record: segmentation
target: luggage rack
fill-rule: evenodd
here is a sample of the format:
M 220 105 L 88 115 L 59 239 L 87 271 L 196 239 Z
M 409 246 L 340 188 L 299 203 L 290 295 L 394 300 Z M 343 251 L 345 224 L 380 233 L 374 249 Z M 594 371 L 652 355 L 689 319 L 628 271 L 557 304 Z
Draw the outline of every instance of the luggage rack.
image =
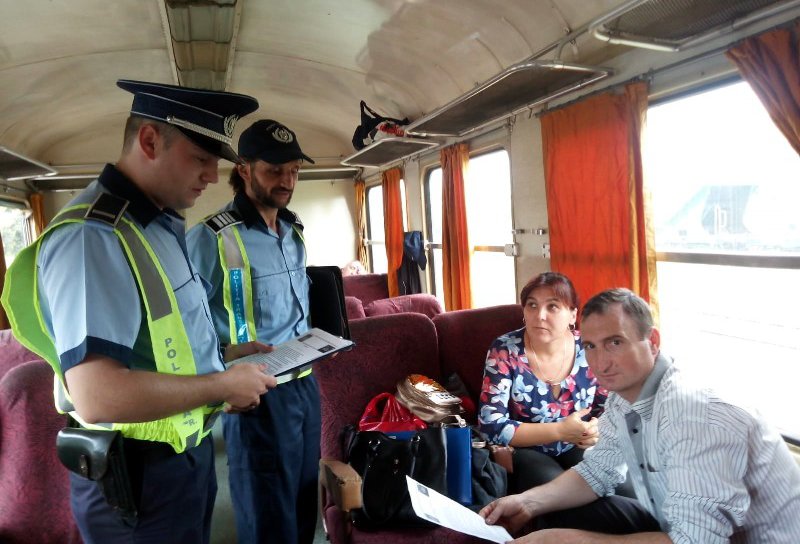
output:
M 379 140 L 365 147 L 361 150 L 340 161 L 342 165 L 368 167 L 380 167 L 398 161 L 422 151 L 438 146 L 441 142 L 417 138 L 395 137 L 388 137 Z
M 612 74 L 612 69 L 567 63 L 559 60 L 530 60 L 510 67 L 474 89 L 426 116 L 410 124 L 406 130 L 407 134 L 419 136 L 461 136 L 521 111 L 533 107 L 601 80 Z
M 800 1 L 796 0 L 632 0 L 590 23 L 588 32 L 598 39 L 612 43 L 664 51 L 679 51 L 723 35 L 782 12 L 800 6 Z

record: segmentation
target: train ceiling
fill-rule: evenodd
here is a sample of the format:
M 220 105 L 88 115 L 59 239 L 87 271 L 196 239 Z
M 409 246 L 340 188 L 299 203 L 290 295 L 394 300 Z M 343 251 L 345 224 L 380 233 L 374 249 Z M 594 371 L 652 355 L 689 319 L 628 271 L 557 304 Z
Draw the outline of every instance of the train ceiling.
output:
M 616 79 L 632 76 L 625 71 L 635 42 L 674 40 L 680 50 L 696 36 L 710 31 L 715 38 L 723 28 L 742 34 L 735 22 L 762 10 L 779 22 L 800 15 L 797 1 L 737 0 L 113 0 L 0 0 L 0 146 L 58 171 L 47 182 L 48 189 L 95 172 L 118 157 L 131 96 L 114 85 L 121 78 L 225 89 L 258 97 L 261 108 L 240 122 L 234 137 L 256 118 L 276 118 L 296 131 L 305 151 L 323 167 L 336 167 L 356 153 L 350 141 L 358 121 L 360 99 L 385 116 L 412 119 L 413 137 L 440 145 L 449 142 L 447 135 L 468 133 L 482 123 L 492 123 L 522 106 L 539 108 L 553 101 L 562 89 L 542 66 L 579 66 Z M 693 29 L 693 36 L 646 35 L 676 21 L 687 8 L 716 4 L 709 28 Z M 455 108 L 476 97 L 491 118 L 462 120 L 462 126 L 427 130 L 425 124 L 463 117 Z M 558 98 L 564 101 L 594 87 L 581 72 L 564 84 L 575 85 Z M 503 94 L 498 82 L 518 79 L 530 93 Z M 535 66 L 524 76 L 545 81 L 549 95 L 517 73 L 522 65 Z M 654 58 L 643 69 L 669 63 L 671 53 L 647 51 Z M 735 4 L 740 11 L 719 18 L 715 14 Z M 383 165 L 399 158 L 377 153 Z M 436 147 L 427 143 L 416 146 L 415 153 Z

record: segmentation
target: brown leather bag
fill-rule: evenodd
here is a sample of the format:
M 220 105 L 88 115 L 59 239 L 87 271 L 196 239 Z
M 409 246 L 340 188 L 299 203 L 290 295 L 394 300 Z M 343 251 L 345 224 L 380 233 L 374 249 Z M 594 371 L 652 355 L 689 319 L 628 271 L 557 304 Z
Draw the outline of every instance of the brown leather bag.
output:
M 412 374 L 398 382 L 396 396 L 397 400 L 407 408 L 415 415 L 427 423 L 432 424 L 450 422 L 456 420 L 455 416 L 459 416 L 464 411 L 461 405 L 461 399 L 451 394 L 436 381 L 420 374 Z

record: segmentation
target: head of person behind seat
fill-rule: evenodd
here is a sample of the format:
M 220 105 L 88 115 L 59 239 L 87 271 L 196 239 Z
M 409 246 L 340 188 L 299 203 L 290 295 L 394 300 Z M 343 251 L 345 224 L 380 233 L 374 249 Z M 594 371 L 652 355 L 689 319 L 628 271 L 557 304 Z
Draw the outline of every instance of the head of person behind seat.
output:
M 259 108 L 256 98 L 240 94 L 183 87 L 142 81 L 118 80 L 117 86 L 134 94 L 129 118 L 126 124 L 124 145 L 117 167 L 160 208 L 180 209 L 192 206 L 208 184 L 217 182 L 217 162 L 220 157 L 235 162 L 239 160 L 231 145 L 233 130 L 238 119 Z
M 628 289 L 618 288 L 604 291 L 592 297 L 583 308 L 581 315 L 582 338 L 589 366 L 601 386 L 618 394 L 632 403 L 637 399 L 645 381 L 652 371 L 660 348 L 660 334 L 654 323 L 648 303 Z
M 244 131 L 239 140 L 238 148 L 242 163 L 233 169 L 229 182 L 235 193 L 244 192 L 257 207 L 264 207 L 272 209 L 283 209 L 289 204 L 298 175 L 299 169 L 303 160 L 313 163 L 315 162 L 302 151 L 295 133 L 284 125 L 274 120 L 258 120 Z

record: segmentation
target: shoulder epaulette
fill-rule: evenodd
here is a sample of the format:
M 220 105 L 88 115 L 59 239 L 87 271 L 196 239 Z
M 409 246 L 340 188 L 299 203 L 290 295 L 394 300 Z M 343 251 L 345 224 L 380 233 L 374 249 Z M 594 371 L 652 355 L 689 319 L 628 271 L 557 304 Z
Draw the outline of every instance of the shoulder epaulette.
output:
M 86 210 L 85 218 L 99 221 L 107 223 L 115 227 L 124 213 L 129 203 L 129 201 L 121 197 L 108 193 L 100 193 L 92 205 Z
M 303 230 L 304 226 L 297 213 L 294 212 L 285 208 L 278 210 L 278 217 L 296 226 L 301 230 Z
M 219 212 L 208 217 L 204 222 L 204 223 L 215 235 L 227 228 L 234 225 L 242 223 L 243 219 L 237 210 L 229 210 L 225 211 Z

